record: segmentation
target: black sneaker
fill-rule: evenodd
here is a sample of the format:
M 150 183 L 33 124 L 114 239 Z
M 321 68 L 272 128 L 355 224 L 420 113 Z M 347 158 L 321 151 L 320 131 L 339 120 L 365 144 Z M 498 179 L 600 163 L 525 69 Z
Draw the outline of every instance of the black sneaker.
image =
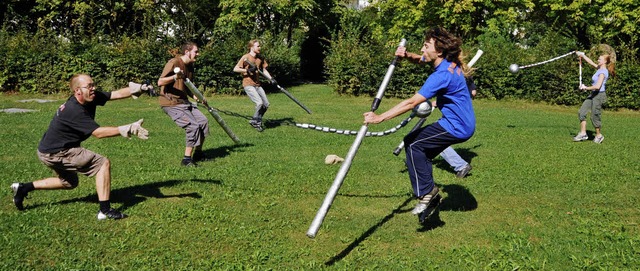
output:
M 115 220 L 120 219 L 127 217 L 126 215 L 117 210 L 112 208 L 113 209 L 111 209 L 105 213 L 104 213 L 101 211 L 98 212 L 97 217 L 98 220 L 113 219 Z
M 457 171 L 456 176 L 458 178 L 463 178 L 469 173 L 472 168 L 473 167 L 469 164 L 467 164 L 459 171 Z
M 194 160 L 192 159 L 184 159 L 181 161 L 181 165 L 187 167 L 196 167 L 198 166 Z
M 18 183 L 14 183 L 10 186 L 13 192 L 13 201 L 15 205 L 18 210 L 24 210 L 23 201 L 26 197 L 28 193 L 29 192 L 23 192 L 22 188 L 24 184 Z

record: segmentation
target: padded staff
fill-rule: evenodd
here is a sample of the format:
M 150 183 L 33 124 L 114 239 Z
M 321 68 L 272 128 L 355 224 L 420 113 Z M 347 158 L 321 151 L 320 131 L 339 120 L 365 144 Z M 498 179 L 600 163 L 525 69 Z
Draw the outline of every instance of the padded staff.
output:
M 221 117 L 216 110 L 211 107 L 203 101 L 206 101 L 203 95 L 188 78 L 185 78 L 185 84 L 198 99 L 204 103 L 202 104 L 206 107 L 209 112 L 232 140 L 237 144 L 240 143 L 240 140 L 226 124 L 224 120 Z
M 342 164 L 323 202 L 307 232 L 306 235 L 311 238 L 315 238 L 316 235 L 334 199 L 348 172 L 361 143 L 367 132 L 368 128 L 367 124 L 363 124 L 357 134 L 356 138 L 345 158 L 345 160 Z M 377 95 L 372 104 L 371 109 L 373 112 L 377 109 L 383 96 L 384 92 L 394 70 L 398 57 L 396 56 L 390 65 L 379 89 Z M 403 38 L 398 47 L 404 47 L 406 42 Z
M 259 73 L 261 75 L 274 84 L 275 84 L 278 89 L 298 105 L 309 114 L 311 114 L 312 113 L 310 109 L 309 109 L 286 90 L 282 87 L 272 78 L 264 74 L 261 70 L 257 68 L 255 64 L 245 58 L 244 60 L 252 69 L 256 69 Z

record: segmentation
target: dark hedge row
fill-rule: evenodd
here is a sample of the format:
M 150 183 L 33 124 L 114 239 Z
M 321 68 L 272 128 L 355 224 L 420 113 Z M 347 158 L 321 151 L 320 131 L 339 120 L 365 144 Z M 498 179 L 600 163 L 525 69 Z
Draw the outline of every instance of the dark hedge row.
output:
M 155 85 L 166 61 L 172 57 L 170 52 L 180 46 L 179 42 L 171 40 L 161 41 L 151 41 L 139 38 L 124 38 L 116 42 L 104 42 L 97 39 L 80 43 L 72 43 L 54 36 L 22 34 L 8 34 L 3 31 L 0 36 L 0 70 L 0 92 L 41 93 L 47 94 L 68 91 L 68 81 L 73 74 L 80 73 L 90 74 L 103 90 L 112 90 L 125 86 L 130 81 L 141 82 L 148 79 Z M 196 82 L 204 91 L 228 94 L 242 94 L 241 77 L 232 69 L 242 55 L 247 52 L 246 43 L 250 38 L 230 37 L 226 40 L 221 40 L 199 46 L 201 53 L 196 65 Z M 287 85 L 300 80 L 299 47 L 289 46 L 270 38 L 264 41 L 263 50 L 268 61 L 273 64 L 268 68 L 281 85 Z
M 112 90 L 126 85 L 128 81 L 145 81 L 156 82 L 164 64 L 171 56 L 169 52 L 178 46 L 178 42 L 171 40 L 151 41 L 139 38 L 124 38 L 116 42 L 106 42 L 96 39 L 80 43 L 72 43 L 56 37 L 47 35 L 9 34 L 0 31 L 0 92 L 14 91 L 25 93 L 55 93 L 68 90 L 68 80 L 75 73 L 89 73 L 104 90 Z M 485 52 L 476 65 L 475 77 L 479 92 L 479 98 L 495 99 L 516 98 L 565 105 L 575 105 L 581 103 L 586 94 L 578 90 L 578 60 L 572 55 L 550 63 L 522 70 L 514 74 L 509 72 L 508 66 L 513 63 L 523 65 L 540 62 L 580 48 L 560 36 L 550 35 L 534 48 L 523 49 L 505 37 L 486 35 L 469 42 L 465 49 L 471 58 L 478 48 Z M 356 35 L 342 34 L 333 38 L 324 63 L 327 81 L 338 93 L 348 95 L 375 95 L 391 61 L 398 41 L 381 42 L 372 40 L 364 41 Z M 242 94 L 239 75 L 232 71 L 239 57 L 246 52 L 247 37 L 230 37 L 200 46 L 201 54 L 196 67 L 196 81 L 206 93 Z M 640 109 L 640 66 L 635 59 L 624 59 L 624 53 L 618 53 L 617 76 L 607 83 L 608 100 L 606 107 Z M 270 65 L 269 69 L 281 85 L 291 85 L 302 81 L 301 73 L 300 46 L 295 43 L 287 45 L 277 38 L 265 38 L 263 49 Z M 431 71 L 430 67 L 400 62 L 384 94 L 394 97 L 408 97 L 417 91 Z M 420 37 L 409 38 L 407 47 L 414 52 L 419 52 L 422 41 Z M 583 82 L 589 85 L 591 75 L 596 71 L 585 63 L 583 67 Z M 597 59 L 598 53 L 594 50 L 584 50 L 593 60 Z

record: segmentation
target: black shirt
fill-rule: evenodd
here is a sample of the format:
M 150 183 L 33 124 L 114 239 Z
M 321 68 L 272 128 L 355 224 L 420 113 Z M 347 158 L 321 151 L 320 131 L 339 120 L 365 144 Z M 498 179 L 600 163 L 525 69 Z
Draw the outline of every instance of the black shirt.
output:
M 63 104 L 59 107 L 49 125 L 38 146 L 38 150 L 43 153 L 55 153 L 67 149 L 80 146 L 80 143 L 90 137 L 93 132 L 100 127 L 94 120 L 97 106 L 104 106 L 111 96 L 111 93 L 107 92 L 95 91 L 95 96 L 94 100 L 83 105 L 78 102 L 76 98 L 72 96 Z

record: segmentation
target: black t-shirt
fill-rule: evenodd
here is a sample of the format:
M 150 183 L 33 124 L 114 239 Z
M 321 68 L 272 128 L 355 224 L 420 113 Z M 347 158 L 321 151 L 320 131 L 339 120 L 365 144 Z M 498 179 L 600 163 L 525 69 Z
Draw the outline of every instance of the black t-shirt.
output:
M 38 150 L 43 153 L 53 153 L 61 151 L 68 148 L 79 147 L 81 142 L 90 137 L 93 132 L 100 127 L 94 120 L 97 106 L 103 106 L 111 97 L 111 93 L 107 92 L 95 91 L 95 96 L 94 100 L 83 105 L 78 102 L 76 98 L 72 96 L 62 105 L 58 109 L 49 125 L 49 127 L 43 136 L 38 146 Z

